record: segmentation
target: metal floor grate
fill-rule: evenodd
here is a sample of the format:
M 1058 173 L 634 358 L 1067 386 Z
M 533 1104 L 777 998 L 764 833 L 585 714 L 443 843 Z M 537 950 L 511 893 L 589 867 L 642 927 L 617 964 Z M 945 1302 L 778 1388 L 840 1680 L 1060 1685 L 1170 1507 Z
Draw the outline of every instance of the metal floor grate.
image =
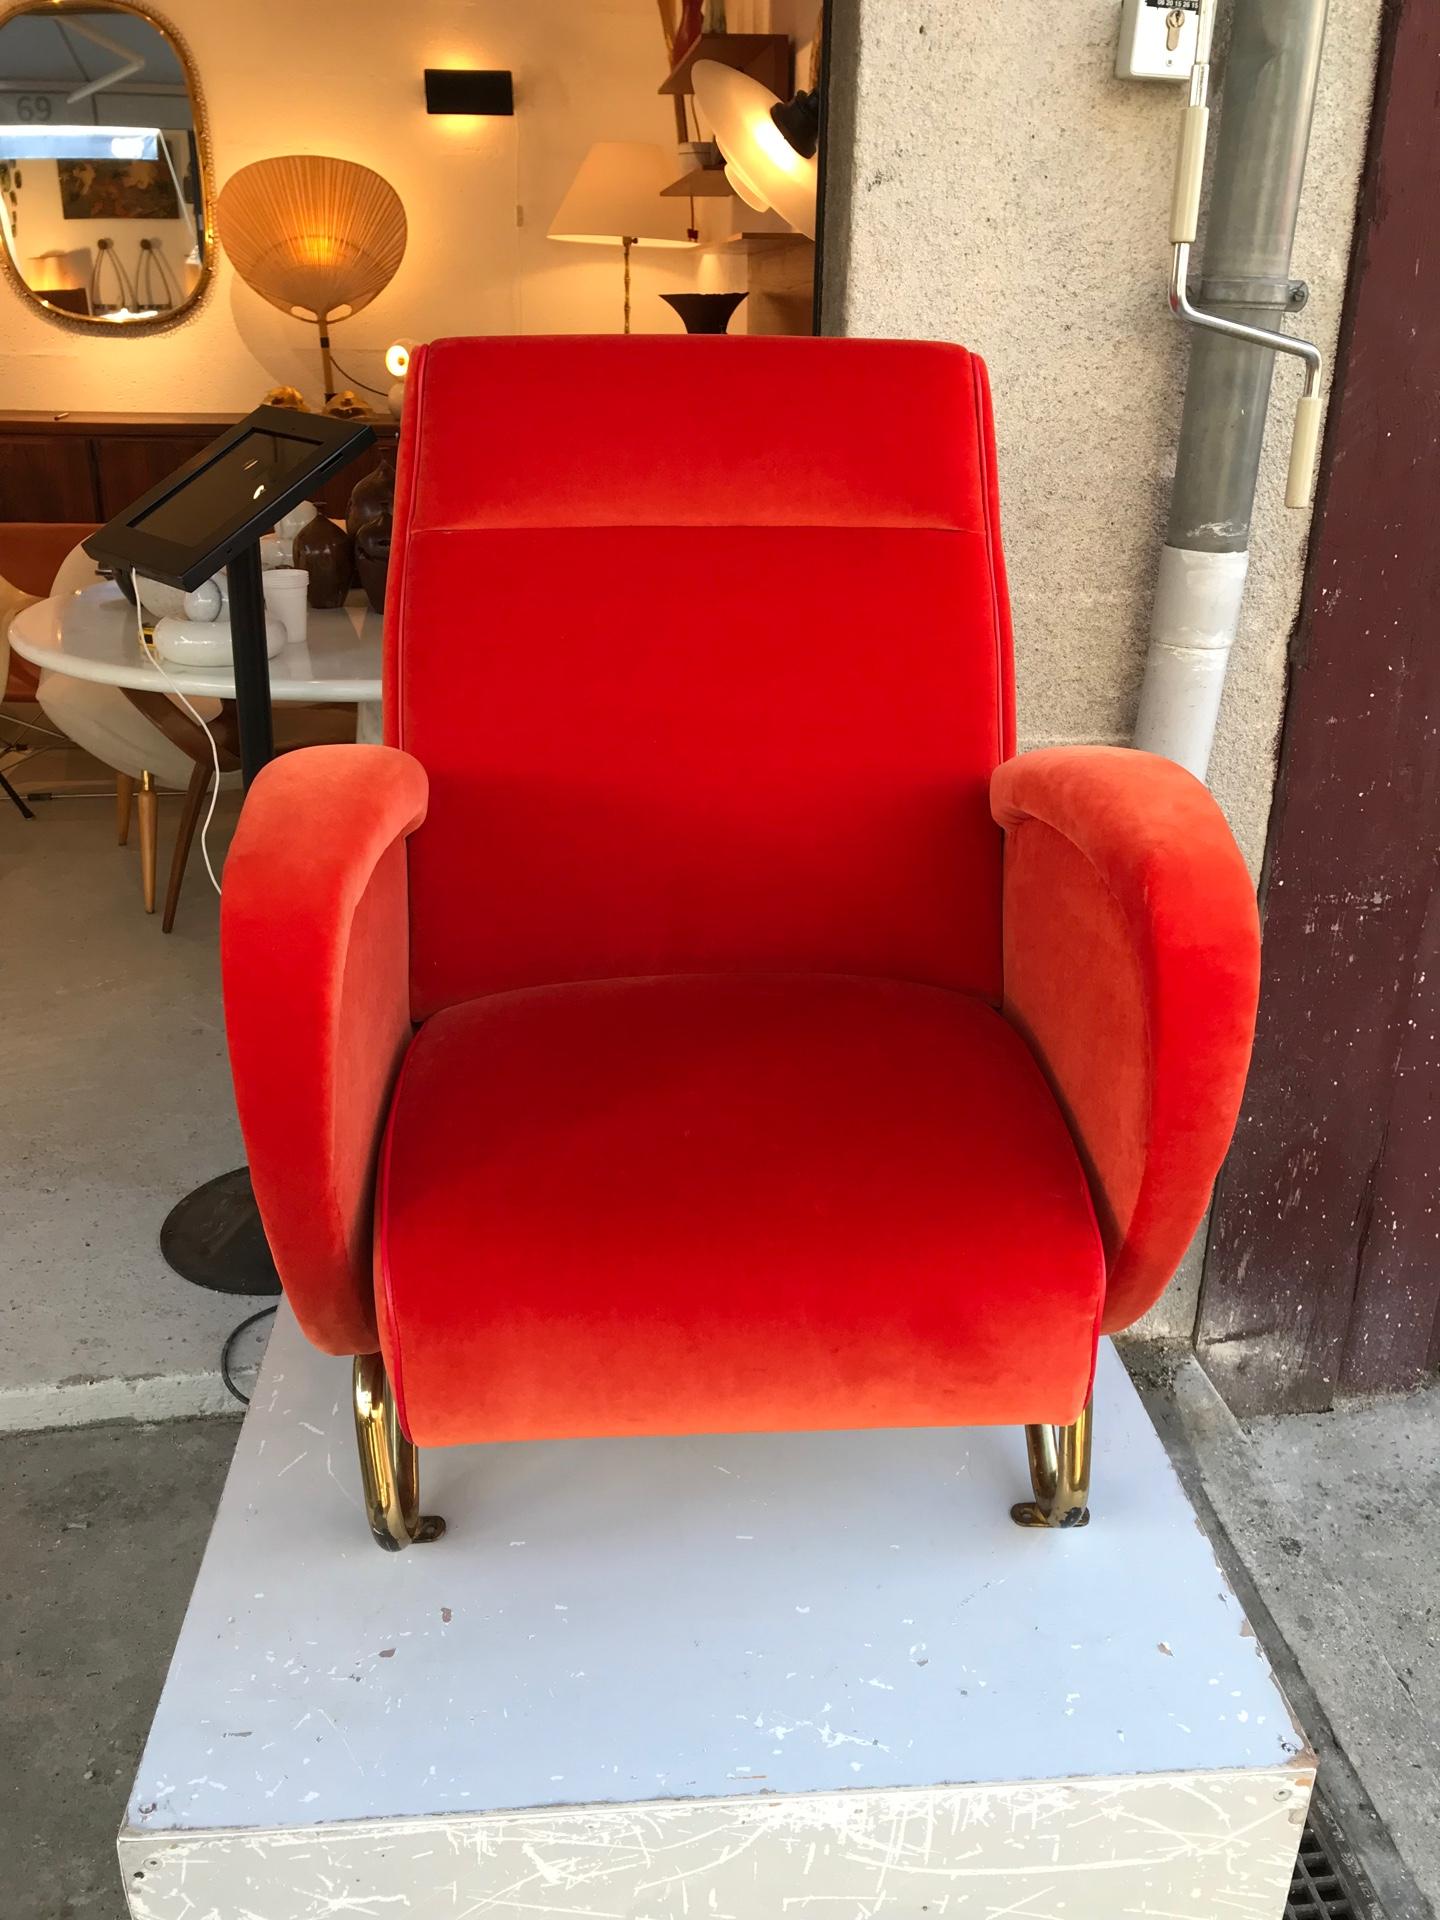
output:
M 1363 1920 L 1361 1909 L 1354 1903 L 1316 1828 L 1308 1823 L 1305 1828 L 1283 1920 Z

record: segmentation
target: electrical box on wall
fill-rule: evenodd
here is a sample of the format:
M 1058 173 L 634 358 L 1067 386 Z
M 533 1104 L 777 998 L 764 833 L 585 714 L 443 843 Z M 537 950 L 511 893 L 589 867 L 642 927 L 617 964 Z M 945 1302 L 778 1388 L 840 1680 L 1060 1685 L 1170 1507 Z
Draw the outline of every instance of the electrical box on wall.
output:
M 1200 0 L 1123 0 L 1116 72 L 1119 78 L 1187 81 L 1196 59 Z

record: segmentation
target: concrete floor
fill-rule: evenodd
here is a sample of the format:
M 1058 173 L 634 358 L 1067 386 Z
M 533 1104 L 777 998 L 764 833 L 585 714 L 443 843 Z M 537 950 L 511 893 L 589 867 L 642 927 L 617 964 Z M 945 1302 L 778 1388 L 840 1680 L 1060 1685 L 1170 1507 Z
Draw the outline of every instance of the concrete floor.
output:
M 0 804 L 0 888 L 6 903 L 6 939 L 0 989 L 6 1095 L 0 1106 L 0 1162 L 6 1169 L 3 1218 L 6 1259 L 0 1286 L 0 1430 L 127 1416 L 164 1417 L 222 1411 L 230 1404 L 217 1374 L 221 1343 L 251 1304 L 188 1287 L 160 1259 L 157 1234 L 166 1212 L 189 1188 L 244 1161 L 225 1059 L 216 956 L 217 902 L 195 847 L 172 935 L 141 910 L 138 847 L 117 847 L 112 799 L 38 801 L 32 823 Z M 178 800 L 162 797 L 159 860 L 167 868 Z M 237 801 L 223 798 L 211 842 L 218 856 L 228 840 Z
M 1409 1396 L 1346 1405 L 1329 1414 L 1236 1421 L 1196 1361 L 1140 1351 L 1129 1354 L 1151 1414 L 1320 1761 L 1319 1781 L 1389 1920 L 1431 1920 L 1440 1902 L 1440 1382 Z
M 124 1920 L 126 1906 L 115 1856 L 115 1836 L 219 1495 L 240 1422 L 216 1418 L 142 1426 L 126 1423 L 0 1437 L 0 1483 L 7 1520 L 0 1586 L 0 1855 L 4 1865 L 4 1920 Z

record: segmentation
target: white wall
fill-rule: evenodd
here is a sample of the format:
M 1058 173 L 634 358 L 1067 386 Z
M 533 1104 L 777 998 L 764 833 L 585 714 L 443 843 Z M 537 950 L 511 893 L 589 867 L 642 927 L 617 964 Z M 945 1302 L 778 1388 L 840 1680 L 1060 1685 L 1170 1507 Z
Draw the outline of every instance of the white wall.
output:
M 1166 309 L 1168 203 L 1183 92 L 1169 85 L 1117 81 L 1112 74 L 1120 0 L 1072 0 L 1042 8 L 953 0 L 834 0 L 830 206 L 827 227 L 827 324 L 834 332 L 959 340 L 984 354 L 994 382 L 1004 534 L 1015 618 L 1021 744 L 1130 740 L 1183 400 L 1187 340 Z M 1282 503 L 1297 373 L 1292 361 L 1278 366 L 1254 528 L 1250 579 L 1210 777 L 1254 871 L 1263 856 L 1284 690 L 1288 639 L 1298 610 L 1308 523 Z M 1312 286 L 1311 305 L 1294 325 L 1334 352 L 1371 101 L 1380 0 L 1332 0 L 1321 88 L 1293 266 Z M 1193 1319 L 1194 1262 L 1187 1285 L 1173 1288 L 1154 1331 L 1185 1332 Z
M 610 330 L 620 325 L 620 252 L 548 241 L 545 228 L 591 141 L 608 137 L 674 141 L 672 104 L 656 92 L 666 60 L 655 0 L 383 0 L 243 0 L 166 0 L 165 13 L 190 46 L 205 94 L 218 184 L 252 160 L 283 152 L 329 153 L 363 162 L 385 175 L 400 193 L 410 225 L 406 257 L 393 283 L 369 308 L 333 329 L 334 354 L 349 371 L 382 387 L 381 353 L 391 338 L 477 332 Z M 275 311 L 239 282 L 220 253 L 217 278 L 195 315 L 165 334 L 98 338 L 60 329 L 0 286 L 0 406 L 182 411 L 248 409 L 272 383 L 287 381 L 318 399 L 319 373 L 313 330 Z M 422 75 L 425 66 L 509 67 L 515 74 L 515 119 L 452 119 L 425 115 Z M 722 268 L 691 255 L 640 251 L 634 261 L 636 330 L 679 331 L 681 322 L 654 296 L 660 289 L 728 283 Z

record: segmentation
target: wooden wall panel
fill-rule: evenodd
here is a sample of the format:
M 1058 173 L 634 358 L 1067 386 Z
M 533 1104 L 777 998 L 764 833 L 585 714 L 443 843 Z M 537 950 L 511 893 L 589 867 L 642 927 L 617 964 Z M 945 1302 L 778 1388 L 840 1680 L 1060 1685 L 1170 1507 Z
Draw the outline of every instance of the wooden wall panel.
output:
M 1433 0 L 1388 0 L 1374 118 L 1326 444 L 1325 474 L 1297 634 L 1265 889 L 1265 965 L 1256 1055 L 1242 1121 L 1217 1194 L 1197 1336 L 1205 1366 L 1236 1410 L 1322 1409 L 1344 1392 L 1410 1387 L 1435 1363 L 1440 1297 L 1440 897 L 1440 455 L 1440 249 L 1433 238 L 1440 169 L 1435 117 L 1440 90 L 1440 9 Z
M 36 411 L 0 413 L 0 521 L 102 522 L 115 515 L 219 436 L 239 416 L 139 414 L 55 415 Z M 326 512 L 343 519 L 353 485 L 378 461 L 381 444 L 395 445 L 399 423 L 385 417 L 372 422 L 380 443 L 327 483 L 319 496 Z
M 95 490 L 88 443 L 84 438 L 0 435 L 0 521 L 83 522 L 97 519 L 94 509 Z
M 192 434 L 130 435 L 95 439 L 98 486 L 98 520 L 109 520 L 207 446 L 216 436 L 213 431 Z

